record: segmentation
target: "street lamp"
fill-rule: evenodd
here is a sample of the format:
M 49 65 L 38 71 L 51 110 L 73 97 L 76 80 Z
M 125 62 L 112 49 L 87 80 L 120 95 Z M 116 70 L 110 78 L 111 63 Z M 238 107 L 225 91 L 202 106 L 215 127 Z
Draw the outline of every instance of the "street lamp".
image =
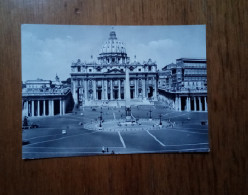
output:
M 159 126 L 162 127 L 162 123 L 161 119 L 162 115 L 160 113 L 159 118 L 160 116 L 160 121 Z
M 150 110 L 149 113 L 150 111 L 150 116 L 149 120 L 152 120 L 151 112 L 152 114 L 151 108 Z
M 102 129 L 102 118 L 103 120 L 102 113 L 102 108 L 101 106 L 101 110 L 100 114 L 101 114 L 99 118 L 100 120 L 99 129 Z
M 101 116 L 100 114 L 100 119 L 102 122 L 103 118 L 102 115 L 103 111 L 102 113 L 102 106 L 101 108 L 101 113 L 100 111 Z

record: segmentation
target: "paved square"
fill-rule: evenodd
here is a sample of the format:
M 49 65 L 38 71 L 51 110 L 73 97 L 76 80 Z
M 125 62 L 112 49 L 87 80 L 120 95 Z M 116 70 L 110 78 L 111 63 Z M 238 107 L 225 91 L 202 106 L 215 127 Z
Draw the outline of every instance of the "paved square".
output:
M 144 129 L 142 130 L 134 130 L 120 131 L 113 129 L 113 131 L 89 130 L 84 127 L 86 123 L 99 123 L 100 107 L 96 107 L 95 110 L 89 107 L 74 113 L 67 114 L 63 116 L 42 117 L 34 118 L 29 118 L 29 122 L 38 124 L 40 128 L 23 130 L 23 140 L 27 142 L 23 147 L 23 159 L 75 156 L 116 154 L 137 153 L 153 153 L 176 152 L 209 152 L 208 135 L 208 125 L 202 125 L 201 121 L 207 121 L 207 112 L 179 112 L 170 110 L 166 110 L 163 106 L 141 106 L 132 108 L 132 112 L 135 117 L 141 119 L 148 119 L 150 115 L 149 111 L 152 110 L 152 116 L 153 120 L 159 120 L 159 115 L 162 114 L 162 121 L 171 121 L 166 124 L 175 124 L 173 125 L 164 125 L 161 129 L 151 130 Z M 125 118 L 125 107 L 117 108 L 103 107 L 103 120 L 111 120 Z M 62 134 L 62 130 L 66 130 L 66 134 Z

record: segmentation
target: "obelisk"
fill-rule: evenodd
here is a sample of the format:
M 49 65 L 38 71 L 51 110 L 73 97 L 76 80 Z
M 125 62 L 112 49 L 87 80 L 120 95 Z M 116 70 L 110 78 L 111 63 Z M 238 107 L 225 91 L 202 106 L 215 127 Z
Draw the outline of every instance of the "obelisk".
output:
M 129 69 L 126 64 L 125 71 L 125 98 L 126 114 L 126 122 L 131 122 L 131 114 L 130 99 L 130 82 L 129 73 Z

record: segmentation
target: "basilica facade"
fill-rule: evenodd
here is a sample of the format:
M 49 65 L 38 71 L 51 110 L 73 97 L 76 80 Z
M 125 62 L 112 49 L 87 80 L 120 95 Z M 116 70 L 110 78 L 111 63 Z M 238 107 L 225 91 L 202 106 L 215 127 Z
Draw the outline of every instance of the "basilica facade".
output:
M 126 97 L 125 89 L 130 90 L 130 105 L 136 105 L 153 104 L 153 102 L 157 100 L 157 83 L 158 81 L 157 64 L 150 59 L 141 63 L 137 61 L 135 56 L 133 61 L 131 62 L 127 54 L 124 43 L 117 39 L 115 31 L 111 31 L 108 38 L 101 48 L 97 61 L 93 61 L 93 56 L 89 62 L 84 62 L 79 59 L 71 65 L 71 90 L 75 105 L 80 106 L 99 106 L 103 105 L 114 106 L 120 106 L 125 105 Z M 126 76 L 128 72 L 129 82 L 125 82 Z

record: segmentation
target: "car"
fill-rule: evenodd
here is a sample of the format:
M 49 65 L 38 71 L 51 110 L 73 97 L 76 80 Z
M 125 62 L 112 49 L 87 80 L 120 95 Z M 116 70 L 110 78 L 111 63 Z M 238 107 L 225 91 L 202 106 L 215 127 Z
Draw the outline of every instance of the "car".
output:
M 22 145 L 26 145 L 30 143 L 28 140 L 22 140 Z
M 32 129 L 37 128 L 40 126 L 37 124 L 33 123 L 30 125 L 24 125 L 23 124 L 22 129 Z
M 203 126 L 208 124 L 208 122 L 206 121 L 201 121 L 201 125 L 203 125 Z
M 38 128 L 40 126 L 36 124 L 32 124 L 31 127 L 32 128 Z

